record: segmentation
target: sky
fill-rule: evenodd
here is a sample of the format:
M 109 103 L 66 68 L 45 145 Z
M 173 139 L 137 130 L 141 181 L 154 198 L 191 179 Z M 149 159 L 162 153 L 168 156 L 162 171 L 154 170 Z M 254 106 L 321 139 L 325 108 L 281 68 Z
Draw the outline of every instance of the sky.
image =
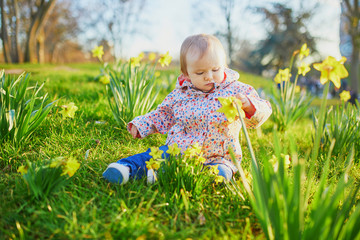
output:
M 144 24 L 140 27 L 139 31 L 145 33 L 131 37 L 131 43 L 127 42 L 122 54 L 126 57 L 135 56 L 144 51 L 151 51 L 163 53 L 169 51 L 169 54 L 175 58 L 179 57 L 179 52 L 182 41 L 188 36 L 199 33 L 206 33 L 211 34 L 225 26 L 224 18 L 218 8 L 211 7 L 207 6 L 205 1 L 197 1 L 202 3 L 194 6 L 196 0 L 147 0 L 142 17 Z M 320 7 L 315 16 L 310 26 L 308 27 L 313 36 L 321 38 L 317 43 L 319 51 L 325 56 L 330 55 L 340 58 L 339 45 L 339 27 L 340 5 L 339 0 L 320 0 Z M 247 0 L 235 0 L 234 13 L 234 21 L 240 37 L 255 42 L 265 37 L 265 31 L 264 22 L 260 14 L 255 14 L 249 11 L 245 14 L 241 16 L 237 15 L 242 3 Z M 265 4 L 269 4 L 270 0 L 249 0 L 250 6 L 262 6 Z M 294 4 L 294 8 L 299 7 L 298 5 Z M 295 3 L 302 1 L 289 1 Z

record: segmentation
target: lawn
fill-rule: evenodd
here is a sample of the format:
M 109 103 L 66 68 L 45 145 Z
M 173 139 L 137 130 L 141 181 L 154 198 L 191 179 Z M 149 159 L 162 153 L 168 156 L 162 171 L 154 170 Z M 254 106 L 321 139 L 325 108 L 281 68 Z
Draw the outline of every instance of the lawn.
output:
M 244 199 L 232 188 L 225 184 L 212 183 L 195 192 L 190 189 L 168 188 L 157 182 L 152 185 L 147 184 L 146 179 L 134 180 L 123 186 L 110 184 L 102 178 L 102 173 L 109 163 L 121 158 L 145 151 L 150 147 L 159 147 L 165 143 L 166 136 L 157 134 L 141 139 L 133 139 L 129 133 L 118 125 L 113 116 L 106 95 L 105 86 L 96 80 L 100 66 L 96 64 L 74 64 L 65 66 L 49 65 L 2 65 L 6 72 L 18 74 L 23 70 L 31 73 L 31 84 L 46 82 L 41 93 L 48 93 L 50 98 L 58 101 L 43 123 L 30 138 L 17 147 L 9 142 L 0 143 L 0 239 L 187 239 L 262 239 L 266 238 L 244 189 L 239 174 L 234 176 Z M 42 163 L 61 156 L 74 158 L 80 162 L 80 167 L 67 185 L 47 198 L 38 200 L 32 199 L 28 187 L 16 169 L 27 162 Z M 277 132 L 278 138 L 284 151 L 288 151 L 292 140 L 296 145 L 299 158 L 306 158 L 313 144 L 314 127 L 310 113 L 286 130 Z M 270 118 L 261 128 L 249 131 L 255 155 L 261 162 L 269 160 L 274 153 L 274 123 Z M 175 83 L 166 79 L 175 79 L 180 72 L 176 69 L 168 69 L 160 74 L 172 77 L 160 78 L 164 85 L 156 101 L 161 102 Z M 244 73 L 242 80 L 258 88 L 268 89 L 271 84 L 270 80 Z M 244 155 L 242 166 L 247 172 L 251 171 L 251 157 L 244 137 L 242 133 L 240 137 Z M 63 119 L 60 106 L 73 102 L 78 108 L 74 117 Z M 349 175 L 355 179 L 354 184 L 359 184 L 359 161 L 356 159 Z M 332 168 L 330 178 L 337 181 L 342 169 Z M 315 172 L 319 175 L 325 161 L 319 161 Z

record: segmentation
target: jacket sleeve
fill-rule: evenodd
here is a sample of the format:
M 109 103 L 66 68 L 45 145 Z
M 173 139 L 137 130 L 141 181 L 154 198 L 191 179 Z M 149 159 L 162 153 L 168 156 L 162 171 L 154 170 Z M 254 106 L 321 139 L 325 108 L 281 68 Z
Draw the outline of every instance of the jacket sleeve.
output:
M 128 122 L 127 128 L 129 132 L 132 124 L 136 126 L 141 138 L 143 138 L 153 133 L 159 133 L 163 134 L 167 133 L 170 128 L 174 125 L 174 115 L 173 111 L 174 97 L 176 95 L 175 90 L 171 92 L 157 108 L 157 109 L 146 114 L 135 118 L 129 123 Z
M 272 109 L 270 104 L 267 100 L 260 98 L 258 94 L 255 89 L 251 86 L 246 84 L 243 84 L 239 82 L 238 87 L 239 93 L 243 94 L 243 95 L 247 96 L 251 103 L 255 108 L 255 112 L 252 116 L 246 115 L 244 121 L 247 128 L 256 128 L 260 126 L 268 119 L 272 112 Z

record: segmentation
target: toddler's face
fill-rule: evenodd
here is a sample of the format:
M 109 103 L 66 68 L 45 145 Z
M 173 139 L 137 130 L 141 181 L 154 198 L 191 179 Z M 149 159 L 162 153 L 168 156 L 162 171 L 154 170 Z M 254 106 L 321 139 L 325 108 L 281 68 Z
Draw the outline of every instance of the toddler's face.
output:
M 208 49 L 200 59 L 198 52 L 188 52 L 186 56 L 187 64 L 188 77 L 189 77 L 193 85 L 198 89 L 205 92 L 212 90 L 214 86 L 214 83 L 220 83 L 223 81 L 224 77 L 225 60 L 224 55 L 220 50 L 216 49 Z

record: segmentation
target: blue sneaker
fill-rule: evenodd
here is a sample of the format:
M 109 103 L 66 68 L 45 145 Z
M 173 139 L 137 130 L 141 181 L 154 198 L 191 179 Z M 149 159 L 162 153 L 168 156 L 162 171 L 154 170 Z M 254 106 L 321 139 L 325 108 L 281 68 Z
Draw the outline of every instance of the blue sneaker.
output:
M 124 165 L 117 163 L 111 163 L 107 168 L 102 175 L 106 180 L 112 183 L 116 183 L 122 185 L 128 182 L 130 173 L 130 168 Z
M 233 175 L 232 169 L 227 166 L 223 164 L 219 164 L 217 165 L 218 167 L 219 172 L 218 174 L 219 176 L 223 176 L 227 181 L 230 181 Z

